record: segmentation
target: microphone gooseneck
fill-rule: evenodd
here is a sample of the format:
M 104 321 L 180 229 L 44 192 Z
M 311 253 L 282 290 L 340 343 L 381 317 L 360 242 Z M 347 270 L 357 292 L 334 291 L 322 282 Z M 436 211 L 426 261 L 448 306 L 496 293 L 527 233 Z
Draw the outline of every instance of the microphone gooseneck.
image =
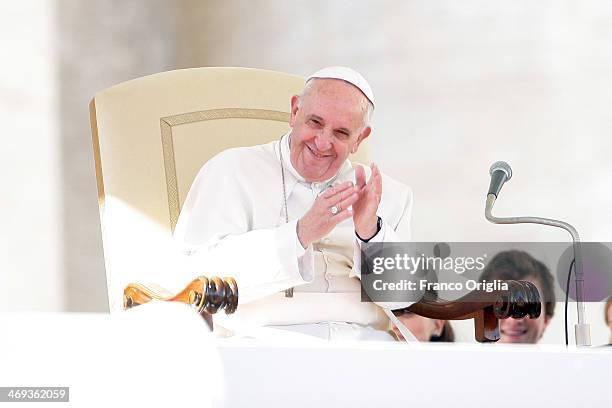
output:
M 552 226 L 563 229 L 569 232 L 572 237 L 575 266 L 576 297 L 578 322 L 575 326 L 575 337 L 577 346 L 591 346 L 590 331 L 590 326 L 585 321 L 585 307 L 583 301 L 583 285 L 584 283 L 580 245 L 580 237 L 576 229 L 568 223 L 557 220 L 538 217 L 522 216 L 524 217 L 497 217 L 492 214 L 492 209 L 503 184 L 512 177 L 512 171 L 509 165 L 505 162 L 495 162 L 490 169 L 491 181 L 486 201 L 485 212 L 485 218 L 489 221 L 496 224 L 522 224 L 526 223 Z

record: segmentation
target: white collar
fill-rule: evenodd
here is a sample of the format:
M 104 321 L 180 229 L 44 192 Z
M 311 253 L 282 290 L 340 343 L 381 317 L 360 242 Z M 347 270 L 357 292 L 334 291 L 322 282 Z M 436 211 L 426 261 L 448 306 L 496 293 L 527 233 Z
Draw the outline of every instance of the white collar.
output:
M 337 174 L 323 182 L 310 183 L 305 180 L 294 167 L 291 161 L 290 150 L 290 143 L 291 131 L 281 137 L 280 144 L 280 148 L 282 151 L 282 159 L 284 168 L 288 169 L 292 176 L 298 181 L 309 185 L 324 186 L 329 186 L 337 179 L 341 181 L 351 180 L 355 183 L 354 177 L 354 173 L 351 172 L 352 166 L 349 160 L 346 160 L 340 168 Z

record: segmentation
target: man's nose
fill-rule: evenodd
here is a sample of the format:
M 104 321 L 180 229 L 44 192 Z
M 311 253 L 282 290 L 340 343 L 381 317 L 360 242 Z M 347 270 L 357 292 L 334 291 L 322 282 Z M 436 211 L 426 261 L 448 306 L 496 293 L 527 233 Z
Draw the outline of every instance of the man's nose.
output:
M 325 129 L 324 129 L 319 132 L 315 138 L 315 144 L 317 149 L 322 152 L 326 151 L 330 149 L 332 144 L 332 137 L 331 132 L 330 132 Z
M 529 318 L 526 316 L 519 318 L 510 318 L 505 320 L 505 322 L 507 325 L 516 326 L 522 325 L 525 320 Z

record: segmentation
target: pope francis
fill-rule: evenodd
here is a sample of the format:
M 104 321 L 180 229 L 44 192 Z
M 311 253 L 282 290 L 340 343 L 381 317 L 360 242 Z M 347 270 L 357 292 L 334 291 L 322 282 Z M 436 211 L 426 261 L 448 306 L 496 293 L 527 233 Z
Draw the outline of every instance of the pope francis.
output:
M 370 241 L 406 241 L 410 239 L 409 225 L 412 205 L 412 194 L 410 188 L 384 175 L 374 163 L 367 167 L 351 164 L 348 158 L 372 132 L 369 121 L 374 108 L 374 95 L 367 81 L 356 71 L 343 67 L 329 67 L 318 71 L 308 78 L 302 93 L 291 98 L 290 132 L 265 145 L 230 149 L 222 152 L 207 162 L 199 172 L 186 198 L 174 235 L 179 244 L 190 251 L 190 260 L 206 273 L 236 277 L 240 290 L 240 304 L 237 313 L 214 321 L 236 335 L 258 332 L 313 336 L 326 339 L 393 339 L 388 333 L 390 312 L 375 304 L 360 301 L 360 244 Z

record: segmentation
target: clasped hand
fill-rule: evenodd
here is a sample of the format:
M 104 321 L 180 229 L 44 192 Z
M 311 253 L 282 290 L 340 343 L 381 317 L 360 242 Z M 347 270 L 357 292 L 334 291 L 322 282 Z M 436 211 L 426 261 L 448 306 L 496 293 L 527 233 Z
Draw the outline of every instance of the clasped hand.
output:
M 376 212 L 382 195 L 382 179 L 379 169 L 373 163 L 370 167 L 372 171 L 369 181 L 365 183 L 365 169 L 359 165 L 355 168 L 355 184 L 349 181 L 333 186 L 317 197 L 313 205 L 297 223 L 297 235 L 303 247 L 307 248 L 311 243 L 320 239 L 331 232 L 341 222 L 352 216 L 356 232 L 362 239 L 369 239 L 377 233 L 377 216 Z M 336 207 L 336 211 L 331 212 L 332 207 Z M 348 208 L 352 206 L 352 210 Z

